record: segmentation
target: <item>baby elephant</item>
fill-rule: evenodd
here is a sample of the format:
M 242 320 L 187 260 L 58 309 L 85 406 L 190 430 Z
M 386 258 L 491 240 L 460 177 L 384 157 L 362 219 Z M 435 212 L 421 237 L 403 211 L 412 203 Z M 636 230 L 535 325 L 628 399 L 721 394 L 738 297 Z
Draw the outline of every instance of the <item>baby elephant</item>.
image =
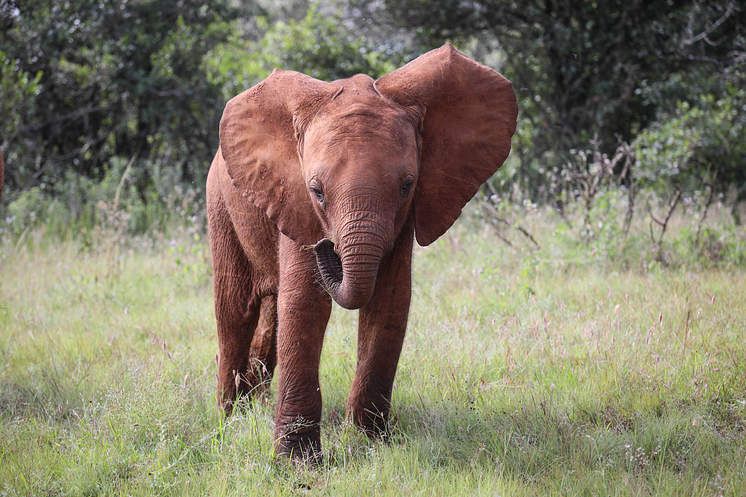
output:
M 466 203 L 507 158 L 516 124 L 517 105 L 510 81 L 447 44 L 374 81 L 365 74 L 327 83 L 296 72 L 277 70 L 260 83 L 227 102 L 220 125 L 220 144 L 207 178 L 207 210 L 214 277 L 214 293 L 218 338 L 218 398 L 228 414 L 238 394 L 249 395 L 268 381 L 278 362 L 279 379 L 275 418 L 275 452 L 295 458 L 319 458 L 322 403 L 318 372 L 323 339 L 333 300 L 346 309 L 360 309 L 356 373 L 347 404 L 347 416 L 370 436 L 385 434 L 395 373 L 406 329 L 411 293 L 411 258 L 414 237 L 422 247 L 434 242 L 454 223 Z

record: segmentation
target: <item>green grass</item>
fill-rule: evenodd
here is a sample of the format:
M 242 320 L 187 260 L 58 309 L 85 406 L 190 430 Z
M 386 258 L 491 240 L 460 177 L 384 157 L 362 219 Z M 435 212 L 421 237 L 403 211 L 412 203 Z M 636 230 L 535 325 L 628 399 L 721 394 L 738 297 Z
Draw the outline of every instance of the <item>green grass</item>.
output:
M 425 495 L 672 495 L 746 495 L 746 272 L 743 268 L 614 270 L 604 265 L 568 263 L 544 237 L 539 252 L 512 251 L 488 233 L 459 229 L 430 248 L 416 250 L 412 315 L 393 397 L 393 439 L 387 443 L 369 441 L 344 421 L 344 403 L 354 370 L 356 314 L 335 309 L 327 334 L 322 361 L 324 464 L 314 469 L 293 467 L 272 455 L 272 398 L 261 399 L 227 420 L 222 419 L 215 404 L 215 336 L 208 260 L 204 240 L 181 236 L 174 242 L 137 242 L 119 250 L 114 243 L 98 250 L 82 249 L 74 242 L 55 243 L 29 238 L 19 247 L 7 241 L 0 248 L 0 495 Z

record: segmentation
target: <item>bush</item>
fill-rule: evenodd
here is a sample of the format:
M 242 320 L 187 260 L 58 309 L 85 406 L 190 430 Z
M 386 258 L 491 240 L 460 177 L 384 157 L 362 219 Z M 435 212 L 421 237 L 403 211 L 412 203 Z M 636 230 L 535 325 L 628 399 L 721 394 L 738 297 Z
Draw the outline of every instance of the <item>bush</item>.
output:
M 205 60 L 204 70 L 210 83 L 221 88 L 224 97 L 228 99 L 253 85 L 265 77 L 275 68 L 299 71 L 322 80 L 334 80 L 360 73 L 377 76 L 395 69 L 395 64 L 388 60 L 363 38 L 356 35 L 346 27 L 340 18 L 334 15 L 322 15 L 317 5 L 312 5 L 301 20 L 289 19 L 270 23 L 266 17 L 257 18 L 257 28 L 263 34 L 256 40 L 244 37 L 236 30 L 227 42 L 215 47 Z
M 725 197 L 733 187 L 734 204 L 746 199 L 746 169 L 744 162 L 746 155 L 746 89 L 732 86 L 727 87 L 725 94 L 719 98 L 709 94 L 701 96 L 695 104 L 680 102 L 675 112 L 639 134 L 634 143 L 638 166 L 635 172 L 638 180 L 642 186 L 651 188 L 662 195 L 669 195 L 678 190 L 687 198 L 702 201 L 702 208 L 711 203 L 714 196 Z
M 52 186 L 36 187 L 20 192 L 8 205 L 3 225 L 0 229 L 13 237 L 18 237 L 28 230 L 41 229 L 47 237 L 56 238 L 81 237 L 86 244 L 94 244 L 93 235 L 102 229 L 113 231 L 123 237 L 127 236 L 165 232 L 171 228 L 186 225 L 194 225 L 204 229 L 204 203 L 201 188 L 187 188 L 172 170 L 152 165 L 136 166 L 132 160 L 115 157 L 109 161 L 104 175 L 99 181 L 68 172 L 63 181 Z M 142 173 L 146 168 L 152 172 L 150 186 L 143 192 L 136 187 Z

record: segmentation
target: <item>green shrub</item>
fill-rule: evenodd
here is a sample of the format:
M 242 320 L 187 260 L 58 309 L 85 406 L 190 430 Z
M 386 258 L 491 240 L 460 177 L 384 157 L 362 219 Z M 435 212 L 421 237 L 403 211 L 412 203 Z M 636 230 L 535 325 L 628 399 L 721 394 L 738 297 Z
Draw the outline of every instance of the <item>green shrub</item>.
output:
M 680 102 L 675 112 L 671 115 L 665 116 L 657 123 L 639 134 L 635 140 L 634 145 L 637 161 L 636 175 L 642 186 L 650 188 L 664 196 L 677 189 L 689 197 L 703 196 L 703 191 L 711 189 L 717 194 L 726 195 L 731 187 L 735 189 L 735 203 L 746 199 L 746 116 L 743 110 L 746 105 L 746 89 L 729 85 L 724 95 L 717 98 L 710 94 L 700 96 L 696 103 Z
M 257 40 L 243 38 L 237 28 L 227 41 L 215 47 L 204 62 L 204 70 L 210 83 L 222 88 L 223 95 L 227 99 L 248 88 L 267 76 L 275 68 L 299 71 L 322 80 L 334 80 L 360 73 L 375 77 L 394 69 L 399 60 L 392 62 L 367 41 L 347 28 L 337 15 L 322 15 L 317 4 L 312 4 L 301 20 L 289 19 L 271 23 L 264 16 L 256 19 L 257 27 L 262 34 Z

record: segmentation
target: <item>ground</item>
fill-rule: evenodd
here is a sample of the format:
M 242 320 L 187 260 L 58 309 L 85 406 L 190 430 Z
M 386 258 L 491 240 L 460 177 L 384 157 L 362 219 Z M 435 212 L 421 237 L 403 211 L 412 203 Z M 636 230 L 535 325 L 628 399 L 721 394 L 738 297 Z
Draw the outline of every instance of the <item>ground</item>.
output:
M 30 238 L 0 248 L 0 495 L 423 495 L 713 495 L 746 495 L 746 271 L 742 269 L 625 269 L 567 260 L 546 247 L 538 251 L 513 250 L 484 230 L 460 229 L 415 256 L 413 308 L 393 398 L 392 438 L 388 443 L 368 441 L 344 420 L 343 408 L 355 366 L 355 313 L 335 308 L 326 339 L 322 362 L 324 464 L 317 468 L 296 468 L 272 456 L 272 396 L 245 406 L 229 419 L 222 419 L 215 400 L 216 342 L 206 241 L 197 235 L 97 246 Z

